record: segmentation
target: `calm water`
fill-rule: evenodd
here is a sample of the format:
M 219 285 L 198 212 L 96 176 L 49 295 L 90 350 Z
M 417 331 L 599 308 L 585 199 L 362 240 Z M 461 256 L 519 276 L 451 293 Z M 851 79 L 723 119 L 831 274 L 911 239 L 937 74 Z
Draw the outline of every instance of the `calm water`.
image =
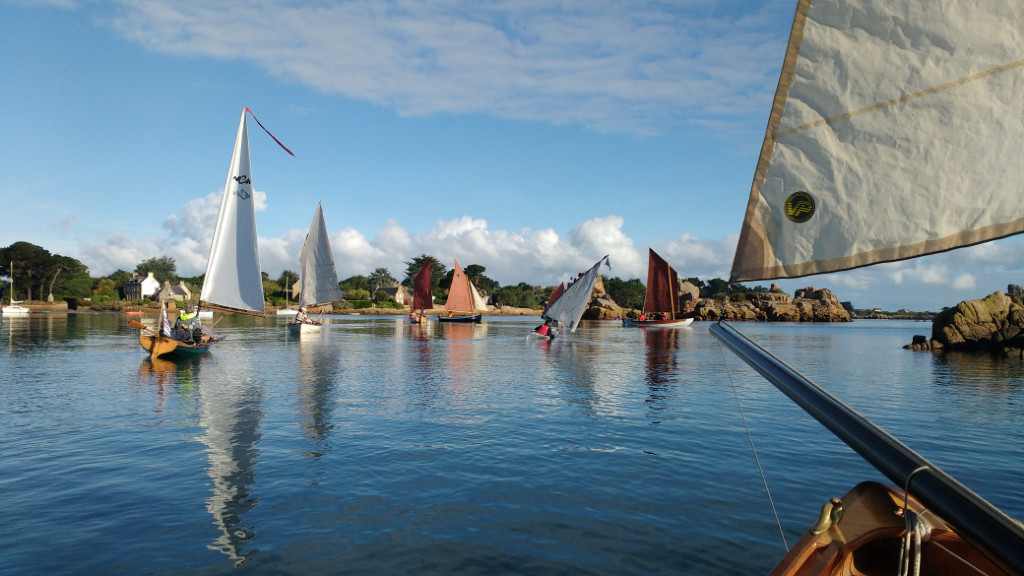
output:
M 544 344 L 523 339 L 537 318 L 486 318 L 483 324 L 409 326 L 397 317 L 337 317 L 320 336 L 287 337 L 283 319 L 224 318 L 214 331 L 229 337 L 203 358 L 187 362 L 148 361 L 124 315 L 34 315 L 0 321 L 0 573 L 206 574 L 417 573 L 510 574 L 765 574 L 784 551 L 737 406 L 738 395 L 790 544 L 811 524 L 821 503 L 863 480 L 881 477 L 726 350 L 700 324 L 674 332 L 624 329 L 611 322 L 584 324 L 576 334 Z M 1010 514 L 1024 518 L 1019 472 L 1024 468 L 1024 363 L 963 356 L 937 356 L 900 349 L 915 334 L 930 334 L 929 323 L 861 321 L 847 325 L 741 324 L 740 329 Z

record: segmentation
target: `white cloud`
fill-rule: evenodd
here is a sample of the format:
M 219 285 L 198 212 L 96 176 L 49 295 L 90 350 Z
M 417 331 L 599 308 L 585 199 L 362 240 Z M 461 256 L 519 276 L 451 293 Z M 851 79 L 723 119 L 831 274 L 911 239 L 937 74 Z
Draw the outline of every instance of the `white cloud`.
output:
M 975 288 L 977 284 L 974 275 L 967 273 L 956 276 L 953 281 L 951 286 L 956 290 L 971 290 Z
M 709 8 L 701 3 L 625 4 L 607 1 L 560 4 L 539 1 L 470 3 L 435 0 L 407 3 L 372 0 L 312 4 L 265 0 L 255 9 L 249 1 L 227 0 L 211 5 L 204 0 L 121 0 L 109 23 L 123 36 L 152 50 L 173 55 L 247 61 L 284 80 L 394 108 L 400 115 L 483 113 L 502 118 L 534 120 L 557 124 L 578 123 L 603 132 L 655 133 L 668 123 L 684 123 L 687 118 L 747 114 L 753 101 L 762 103 L 777 71 L 781 42 L 765 20 L 788 26 L 774 5 Z

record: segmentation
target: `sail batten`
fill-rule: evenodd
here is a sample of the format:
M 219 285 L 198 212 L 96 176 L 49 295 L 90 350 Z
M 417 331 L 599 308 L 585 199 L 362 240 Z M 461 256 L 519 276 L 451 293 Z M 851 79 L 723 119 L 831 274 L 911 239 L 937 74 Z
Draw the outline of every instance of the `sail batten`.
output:
M 264 314 L 264 299 L 257 236 L 246 115 L 243 110 L 234 146 L 200 298 L 202 302 L 231 309 Z
M 1024 232 L 1024 205 L 1018 201 L 1024 170 L 1016 156 L 1017 144 L 1024 138 L 1024 100 L 1018 97 L 1024 87 L 1024 70 L 1019 31 L 1024 28 L 1024 5 L 970 0 L 954 2 L 947 0 L 901 6 L 868 2 L 800 2 L 749 199 L 732 272 L 734 281 L 774 279 L 826 273 L 940 252 Z
M 319 203 L 305 241 L 300 257 L 301 288 L 299 301 L 301 306 L 309 306 L 337 301 L 342 299 L 334 262 L 321 206 Z

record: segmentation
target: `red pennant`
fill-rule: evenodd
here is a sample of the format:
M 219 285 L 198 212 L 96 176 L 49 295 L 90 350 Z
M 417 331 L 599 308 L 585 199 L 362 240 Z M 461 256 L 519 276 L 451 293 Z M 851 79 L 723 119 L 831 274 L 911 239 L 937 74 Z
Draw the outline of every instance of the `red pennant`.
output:
M 266 129 L 250 109 L 248 107 L 244 110 L 249 113 L 257 123 L 281 148 L 294 157 L 294 153 L 292 152 L 285 146 L 272 134 Z

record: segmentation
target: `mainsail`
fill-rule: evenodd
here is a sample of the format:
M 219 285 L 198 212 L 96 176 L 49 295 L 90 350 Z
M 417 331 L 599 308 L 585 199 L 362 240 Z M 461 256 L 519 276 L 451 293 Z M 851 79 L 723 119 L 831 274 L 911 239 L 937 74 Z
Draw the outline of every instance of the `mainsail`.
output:
M 299 302 L 301 306 L 306 306 L 337 301 L 342 299 L 321 205 L 319 204 L 309 229 L 303 249 L 300 255 L 300 264 L 301 286 Z
M 652 249 L 649 249 L 649 266 L 645 298 L 643 308 L 644 312 L 664 312 L 674 315 L 676 311 L 676 292 L 678 284 L 678 274 L 671 266 Z
M 607 254 L 562 293 L 560 297 L 548 306 L 544 313 L 544 317 L 557 321 L 560 326 L 567 327 L 570 332 L 575 332 L 581 318 L 591 300 L 593 290 L 599 271 L 600 265 L 608 260 Z
M 733 281 L 798 277 L 910 258 L 1024 232 L 1024 204 L 1020 200 L 1024 171 L 1018 155 L 1024 132 L 1024 60 L 1020 34 L 1024 27 L 1024 3 L 976 0 L 923 2 L 821 1 L 800 0 L 752 187 L 732 272 Z
M 412 310 L 416 309 L 423 310 L 433 308 L 433 304 L 431 292 L 431 262 L 428 260 L 414 278 L 413 285 L 413 299 Z
M 475 293 L 475 289 L 467 276 L 456 260 L 454 264 L 454 269 L 452 281 L 448 297 L 443 308 L 450 311 L 458 311 L 469 312 L 487 309 L 479 295 Z
M 264 299 L 257 241 L 257 236 L 246 118 L 247 110 L 242 113 L 221 204 L 203 285 L 200 297 L 201 301 L 229 308 L 260 313 L 264 313 Z

